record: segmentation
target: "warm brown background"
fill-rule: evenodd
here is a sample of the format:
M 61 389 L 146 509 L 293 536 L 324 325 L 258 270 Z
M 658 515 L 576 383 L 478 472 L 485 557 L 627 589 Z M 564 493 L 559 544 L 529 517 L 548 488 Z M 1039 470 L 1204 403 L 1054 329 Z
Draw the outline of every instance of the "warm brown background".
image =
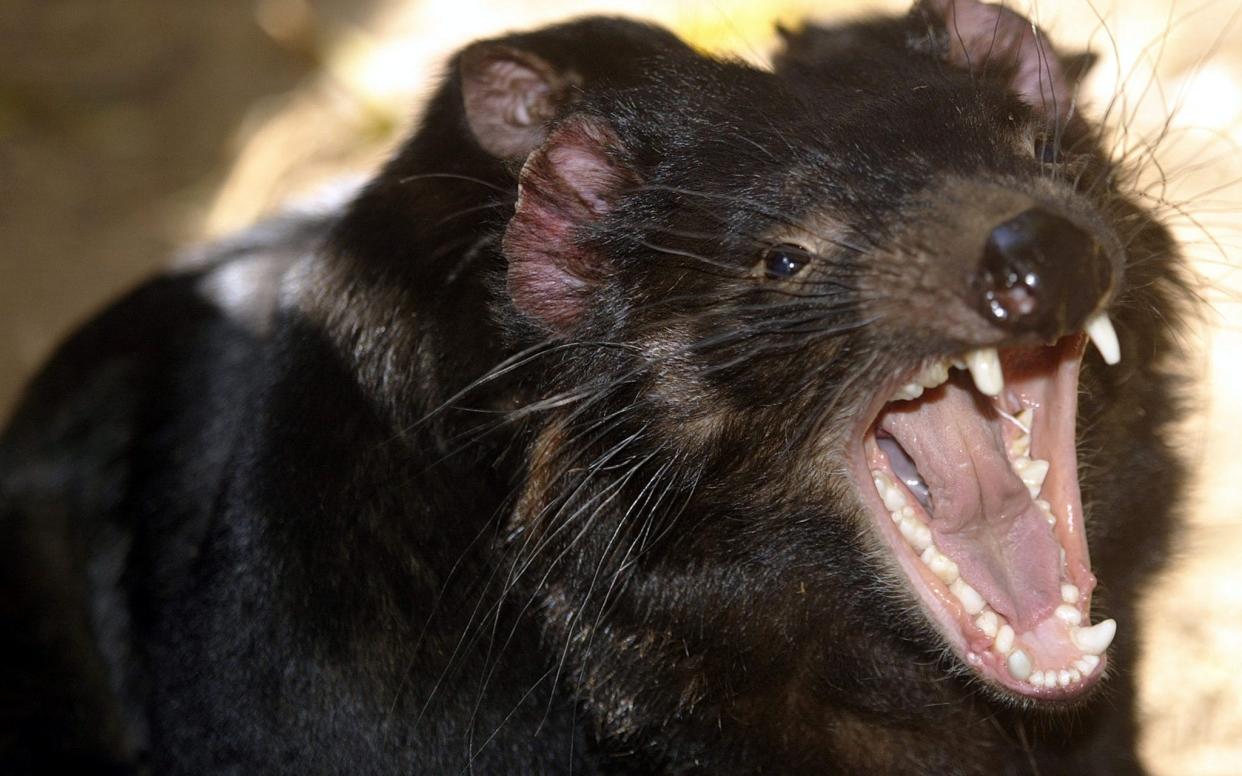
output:
M 405 128 L 444 55 L 465 40 L 594 9 L 661 19 L 695 41 L 760 61 L 771 44 L 771 21 L 904 7 L 904 0 L 0 0 L 0 418 L 6 413 L 21 384 L 65 332 L 120 291 L 167 263 L 175 247 L 241 226 L 345 172 L 366 172 Z M 1084 0 L 1024 4 L 1061 40 L 1089 46 L 1107 58 L 1091 79 L 1087 93 L 1097 110 L 1118 96 L 1113 115 L 1128 130 L 1125 142 L 1135 154 L 1170 124 L 1156 148 L 1164 183 L 1146 190 L 1151 205 L 1168 215 L 1203 277 L 1204 323 L 1186 340 L 1196 354 L 1185 363 L 1198 380 L 1197 414 L 1182 436 L 1198 474 L 1181 560 L 1165 579 L 1152 580 L 1142 675 L 1147 762 L 1165 776 L 1242 774 L 1242 459 L 1235 451 L 1242 411 L 1231 399 L 1242 381 L 1242 0 Z M 1152 184 L 1161 184 L 1154 164 L 1147 167 Z

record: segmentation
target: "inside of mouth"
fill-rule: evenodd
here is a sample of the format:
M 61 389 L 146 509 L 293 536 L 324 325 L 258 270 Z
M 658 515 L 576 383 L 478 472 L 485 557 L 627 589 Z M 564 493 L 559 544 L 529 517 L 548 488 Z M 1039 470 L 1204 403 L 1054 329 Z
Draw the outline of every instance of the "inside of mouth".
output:
M 925 366 L 883 406 L 864 437 L 863 450 L 876 498 L 871 500 L 885 535 L 926 608 L 965 660 L 989 679 L 1026 695 L 1067 696 L 1083 691 L 1102 672 L 1102 655 L 1116 625 L 1110 621 L 1090 626 L 1089 603 L 1094 584 L 1084 533 L 1076 467 L 1075 426 L 1078 369 L 1084 339 L 1075 335 L 1052 346 L 991 350 L 1004 382 L 997 391 L 974 367 L 947 359 Z M 984 394 L 979 384 L 1000 395 Z

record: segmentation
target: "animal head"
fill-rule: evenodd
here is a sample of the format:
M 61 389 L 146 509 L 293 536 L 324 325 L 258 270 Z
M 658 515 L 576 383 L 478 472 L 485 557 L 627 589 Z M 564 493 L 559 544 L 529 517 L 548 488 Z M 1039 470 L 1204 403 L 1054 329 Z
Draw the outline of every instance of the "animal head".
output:
M 1125 174 L 1074 102 L 1074 82 L 1090 57 L 1061 55 L 1028 20 L 995 5 L 928 1 L 901 18 L 787 32 L 773 72 L 700 57 L 673 57 L 643 80 L 587 94 L 526 159 L 505 237 L 506 295 L 519 337 L 547 343 L 548 387 L 525 486 L 507 538 L 514 578 L 537 602 L 564 672 L 610 732 L 622 736 L 708 706 L 728 719 L 827 728 L 828 708 L 892 715 L 971 694 L 1011 704 L 1052 706 L 1088 699 L 1104 674 L 1117 623 L 1092 606 L 1097 581 L 1089 536 L 1105 542 L 1136 528 L 1113 484 L 1157 475 L 1160 455 L 1126 458 L 1137 443 L 1160 451 L 1159 426 L 1171 412 L 1160 371 L 1182 289 L 1174 251 L 1166 232 L 1125 195 Z M 1081 478 L 1079 449 L 1092 464 Z

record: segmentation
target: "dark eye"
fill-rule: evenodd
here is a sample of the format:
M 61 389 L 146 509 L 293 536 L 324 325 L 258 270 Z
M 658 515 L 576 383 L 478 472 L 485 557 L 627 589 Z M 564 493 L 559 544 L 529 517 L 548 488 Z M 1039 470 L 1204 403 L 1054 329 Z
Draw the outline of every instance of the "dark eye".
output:
M 1045 164 L 1056 164 L 1062 162 L 1062 154 L 1056 139 L 1045 135 L 1041 135 L 1035 138 L 1034 150 L 1036 158 Z
M 784 279 L 792 277 L 798 273 L 810 260 L 810 254 L 808 250 L 800 246 L 789 243 L 782 243 L 767 250 L 763 257 L 765 275 L 770 279 Z

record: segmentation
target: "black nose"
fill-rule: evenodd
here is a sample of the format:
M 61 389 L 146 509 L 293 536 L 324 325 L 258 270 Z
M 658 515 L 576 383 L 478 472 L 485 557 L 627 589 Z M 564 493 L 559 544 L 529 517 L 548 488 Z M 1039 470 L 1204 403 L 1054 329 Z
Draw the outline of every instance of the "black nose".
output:
M 1079 328 L 1107 292 L 1110 284 L 1110 267 L 1098 245 L 1089 234 L 1068 220 L 1040 208 L 1031 208 L 995 227 L 989 234 L 974 282 L 980 309 L 991 320 L 1014 333 L 1032 333 L 1049 340 Z

